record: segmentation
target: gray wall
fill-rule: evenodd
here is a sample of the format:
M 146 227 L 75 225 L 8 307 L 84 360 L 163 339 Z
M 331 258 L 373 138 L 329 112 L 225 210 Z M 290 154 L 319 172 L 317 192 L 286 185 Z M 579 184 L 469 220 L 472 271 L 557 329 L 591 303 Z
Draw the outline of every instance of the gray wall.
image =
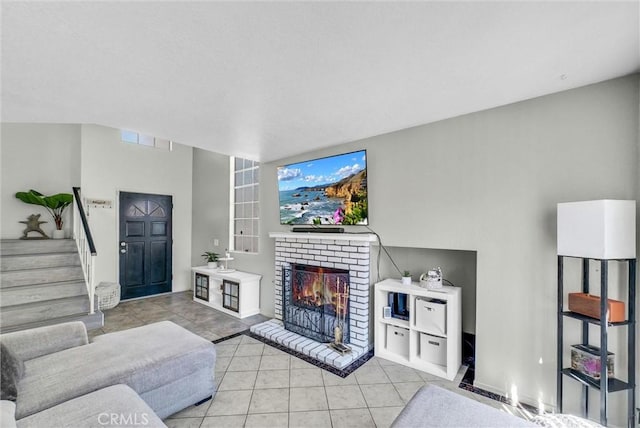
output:
M 556 260 L 556 204 L 560 202 L 606 198 L 633 199 L 638 196 L 638 74 L 627 77 L 363 140 L 261 165 L 261 255 L 236 258 L 236 268 L 263 273 L 261 299 L 263 312 L 270 315 L 273 310 L 273 271 L 274 249 L 267 232 L 289 230 L 279 225 L 276 167 L 282 164 L 364 148 L 368 150 L 370 224 L 388 246 L 395 247 L 477 251 L 476 289 L 477 385 L 502 394 L 515 392 L 524 402 L 555 404 Z
M 229 236 L 229 188 L 230 182 L 229 157 L 201 149 L 193 148 L 193 179 L 192 183 L 193 193 L 192 222 L 192 266 L 200 266 L 206 264 L 201 256 L 206 251 L 211 251 L 221 254 L 228 248 Z M 219 240 L 219 246 L 214 246 L 214 238 Z
M 172 219 L 173 241 L 172 263 L 173 273 L 172 291 L 182 291 L 191 289 L 191 276 L 190 264 L 191 260 L 192 206 L 192 148 L 174 142 L 172 151 L 164 150 L 121 142 L 120 130 L 113 128 L 96 125 L 82 125 L 81 130 L 82 145 L 81 168 L 83 198 L 111 200 L 114 206 L 109 209 L 96 208 L 88 210 L 88 218 L 98 253 L 95 268 L 95 281 L 119 281 L 119 191 L 129 192 L 171 195 L 173 203 L 173 215 Z
M 14 197 L 16 192 L 34 189 L 48 195 L 59 193 L 72 193 L 72 186 L 80 186 L 80 155 L 81 151 L 80 126 L 76 125 L 3 123 L 1 129 L 1 149 L 2 153 L 1 168 L 1 216 L 0 235 L 2 239 L 15 239 L 21 236 L 26 225 L 18 223 L 31 214 L 41 214 L 40 220 L 49 222 L 40 227 L 50 236 L 55 227 L 55 223 L 47 211 L 42 207 L 23 203 Z M 64 217 L 64 227 L 68 237 L 72 232 L 72 208 L 67 208 Z

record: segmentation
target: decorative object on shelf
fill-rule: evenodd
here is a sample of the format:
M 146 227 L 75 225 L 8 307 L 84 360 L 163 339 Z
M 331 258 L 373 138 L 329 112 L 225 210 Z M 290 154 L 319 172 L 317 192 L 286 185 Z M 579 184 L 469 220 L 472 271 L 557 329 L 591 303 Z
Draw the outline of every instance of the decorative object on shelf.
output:
M 218 267 L 219 254 L 214 252 L 210 252 L 208 251 L 204 253 L 203 252 L 202 256 L 207 263 L 208 268 L 214 269 Z
M 410 310 L 409 295 L 405 293 L 395 292 L 389 292 L 388 295 L 388 302 L 391 309 L 391 317 L 408 321 L 409 319 Z
M 386 306 L 384 307 L 383 308 L 383 317 L 384 319 L 388 319 L 392 317 L 391 306 Z
M 16 192 L 15 197 L 25 203 L 42 206 L 46 208 L 53 218 L 56 226 L 56 230 L 52 236 L 56 239 L 60 239 L 64 238 L 63 223 L 62 217 L 66 208 L 73 202 L 73 196 L 68 193 L 61 193 L 49 196 L 45 196 L 41 193 L 32 189 L 27 192 Z
M 401 280 L 402 284 L 405 285 L 410 285 L 412 284 L 412 280 L 410 271 L 406 270 L 403 273 Z
M 217 259 L 224 262 L 224 267 L 220 269 L 220 273 L 230 273 L 235 272 L 235 269 L 229 268 L 228 266 L 228 262 L 235 259 L 232 258 L 228 249 L 225 249 L 225 257 Z
M 595 296 L 585 293 L 569 293 L 568 298 L 568 306 L 570 311 L 594 318 L 601 319 L 600 310 L 601 304 L 599 296 Z M 607 298 L 607 308 L 606 312 L 608 316 L 607 321 L 610 322 L 623 322 L 625 319 L 625 307 L 624 302 Z
M 438 267 L 427 271 L 427 273 L 423 273 L 420 277 L 420 286 L 428 289 L 433 290 L 442 288 L 443 284 L 443 277 L 441 268 Z
M 601 361 L 600 356 L 601 350 L 598 346 L 577 344 L 571 346 L 571 365 L 572 369 L 576 370 L 595 380 L 600 380 L 601 376 Z M 608 377 L 614 377 L 614 354 L 608 351 L 607 364 L 607 371 Z
M 27 226 L 23 232 L 23 236 L 19 239 L 29 240 L 30 239 L 49 239 L 45 232 L 40 228 L 40 224 L 47 223 L 46 221 L 39 221 L 41 214 L 33 214 L 27 217 L 27 221 L 19 221 Z M 37 232 L 42 236 L 34 237 L 29 237 L 28 234 L 30 232 Z

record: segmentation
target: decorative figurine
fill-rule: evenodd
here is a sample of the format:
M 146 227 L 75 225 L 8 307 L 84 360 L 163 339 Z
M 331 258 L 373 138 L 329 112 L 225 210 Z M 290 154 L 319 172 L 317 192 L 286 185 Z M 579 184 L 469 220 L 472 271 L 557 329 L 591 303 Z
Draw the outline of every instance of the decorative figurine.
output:
M 41 214 L 33 214 L 29 216 L 27 221 L 20 221 L 20 223 L 26 224 L 26 228 L 23 232 L 23 236 L 19 239 L 50 239 L 40 227 L 40 224 L 47 223 L 47 221 L 39 221 Z M 33 231 L 39 233 L 43 236 L 40 237 L 28 237 L 28 233 Z

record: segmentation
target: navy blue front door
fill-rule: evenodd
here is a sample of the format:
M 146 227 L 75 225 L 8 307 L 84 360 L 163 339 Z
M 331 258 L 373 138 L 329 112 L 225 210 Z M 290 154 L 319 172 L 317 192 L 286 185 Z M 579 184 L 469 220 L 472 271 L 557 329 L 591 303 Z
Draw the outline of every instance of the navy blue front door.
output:
M 120 192 L 119 208 L 120 224 L 119 256 L 121 295 L 122 300 L 167 292 L 171 292 L 172 286 L 172 196 Z

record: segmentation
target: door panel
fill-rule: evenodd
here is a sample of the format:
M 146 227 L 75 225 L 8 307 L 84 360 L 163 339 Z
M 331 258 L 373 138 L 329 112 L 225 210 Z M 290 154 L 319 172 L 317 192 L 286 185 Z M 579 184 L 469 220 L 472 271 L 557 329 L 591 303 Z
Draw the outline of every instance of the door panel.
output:
M 145 281 L 144 274 L 145 273 L 144 266 L 145 261 L 144 256 L 145 251 L 144 246 L 144 242 L 129 242 L 127 246 L 127 251 L 124 257 L 124 261 L 125 265 L 124 270 L 126 286 L 139 286 L 144 285 Z
M 171 291 L 172 281 L 172 196 L 120 192 L 120 272 L 121 296 L 123 300 Z
M 166 242 L 151 242 L 151 283 L 157 283 L 166 281 Z
M 127 238 L 138 237 L 144 237 L 145 233 L 145 226 L 144 222 L 136 221 L 127 221 L 126 226 L 126 231 L 125 233 Z
M 151 235 L 154 236 L 166 236 L 166 222 L 152 222 L 151 225 Z

